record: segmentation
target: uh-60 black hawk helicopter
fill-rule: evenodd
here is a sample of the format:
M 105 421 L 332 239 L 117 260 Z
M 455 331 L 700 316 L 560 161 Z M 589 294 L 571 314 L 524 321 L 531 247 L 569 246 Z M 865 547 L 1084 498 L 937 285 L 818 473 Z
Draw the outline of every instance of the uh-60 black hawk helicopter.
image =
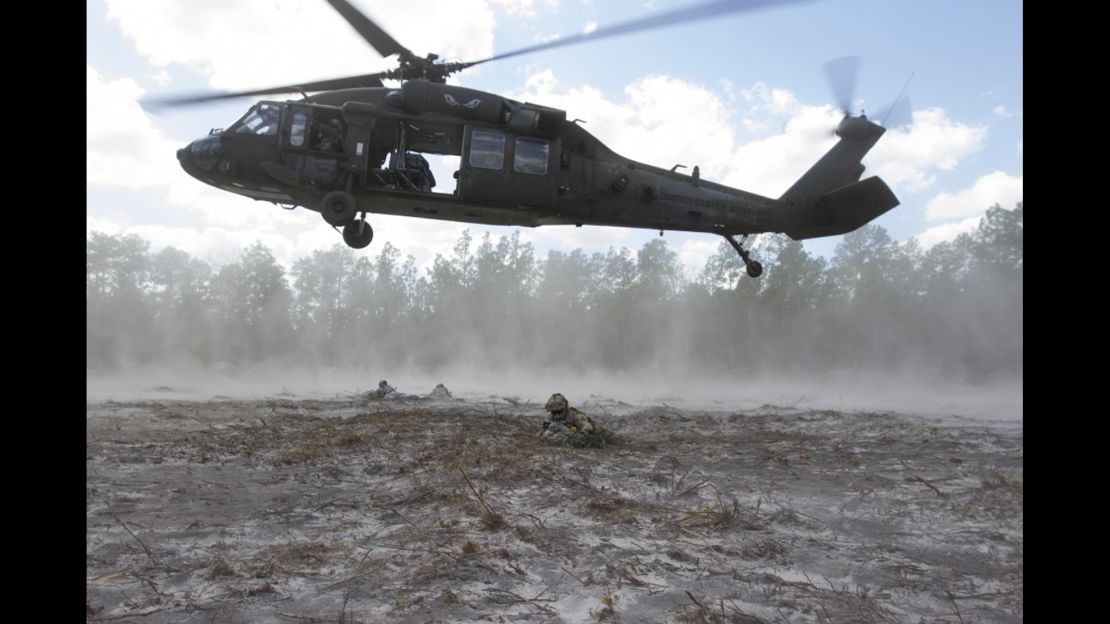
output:
M 436 54 L 418 57 L 344 0 L 327 0 L 382 56 L 398 55 L 399 68 L 372 74 L 235 93 L 205 94 L 157 102 L 162 105 L 188 104 L 237 97 L 299 92 L 304 98 L 293 101 L 260 101 L 227 130 L 216 130 L 178 151 L 178 159 L 187 173 L 217 188 L 289 207 L 301 206 L 320 212 L 327 224 L 343 228 L 343 240 L 353 248 L 365 248 L 374 236 L 365 214 L 378 213 L 504 226 L 601 225 L 711 233 L 723 236 L 740 255 L 750 276 L 759 277 L 763 267 L 742 246 L 748 234 L 779 231 L 796 240 L 848 233 L 900 204 L 884 181 L 875 176 L 861 181 L 863 157 L 886 131 L 882 126 L 849 113 L 852 77 L 832 81 L 845 116 L 836 129 L 840 141 L 779 198 L 773 199 L 700 179 L 697 166 L 688 174 L 639 163 L 616 154 L 560 110 L 445 83 L 448 75 L 482 63 L 546 49 L 719 14 L 774 5 L 770 0 L 718 0 L 471 62 L 440 62 Z M 435 193 L 436 181 L 423 153 L 461 156 L 454 193 Z M 841 75 L 855 74 L 852 58 L 838 61 Z M 383 87 L 382 79 L 402 80 L 399 88 Z

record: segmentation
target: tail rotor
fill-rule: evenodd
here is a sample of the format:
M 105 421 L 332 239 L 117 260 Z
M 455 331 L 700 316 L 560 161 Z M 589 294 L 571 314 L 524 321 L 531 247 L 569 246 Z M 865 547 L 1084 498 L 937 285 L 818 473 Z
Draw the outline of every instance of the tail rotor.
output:
M 880 124 L 887 128 L 893 128 L 912 124 L 912 108 L 908 96 L 904 96 L 906 90 L 915 73 L 911 72 L 911 74 L 894 102 L 882 109 L 879 116 L 881 120 Z
M 824 64 L 823 69 L 835 100 L 845 117 L 853 117 L 852 113 L 860 63 L 860 56 L 846 56 L 835 59 Z M 884 128 L 892 128 L 912 124 L 912 108 L 908 97 L 904 93 L 914 75 L 912 72 L 909 78 L 897 97 L 892 103 L 877 109 L 875 117 Z M 861 109 L 858 116 L 863 117 L 865 112 Z
M 835 99 L 845 116 L 851 116 L 851 110 L 857 81 L 860 62 L 860 56 L 846 56 L 835 59 L 824 64 L 823 68 Z

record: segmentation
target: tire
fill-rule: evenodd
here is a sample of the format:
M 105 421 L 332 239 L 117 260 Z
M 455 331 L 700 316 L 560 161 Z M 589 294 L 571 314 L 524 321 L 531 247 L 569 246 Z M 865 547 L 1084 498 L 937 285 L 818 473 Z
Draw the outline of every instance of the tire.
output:
M 319 208 L 324 220 L 332 226 L 339 226 L 348 224 L 353 222 L 357 213 L 357 207 L 353 197 L 344 191 L 332 191 L 325 195 L 320 203 Z
M 343 231 L 343 238 L 345 243 L 349 246 L 356 249 L 361 249 L 367 247 L 372 241 L 374 234 L 373 230 L 370 224 L 363 219 L 359 219 L 350 222 L 345 225 Z
M 755 261 L 751 261 L 747 263 L 746 270 L 749 276 L 753 278 L 758 278 L 762 274 L 763 270 L 762 266 L 759 262 Z

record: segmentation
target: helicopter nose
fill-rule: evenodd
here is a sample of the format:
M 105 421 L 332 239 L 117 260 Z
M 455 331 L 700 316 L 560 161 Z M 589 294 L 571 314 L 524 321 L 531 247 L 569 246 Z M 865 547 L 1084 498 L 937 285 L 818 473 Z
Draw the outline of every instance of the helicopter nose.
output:
M 183 169 L 192 176 L 197 177 L 200 171 L 211 172 L 215 166 L 220 150 L 220 141 L 218 136 L 206 136 L 177 151 L 177 157 Z
M 191 176 L 196 177 L 198 172 L 192 162 L 191 155 L 191 144 L 177 150 L 176 154 L 180 165 L 185 172 Z

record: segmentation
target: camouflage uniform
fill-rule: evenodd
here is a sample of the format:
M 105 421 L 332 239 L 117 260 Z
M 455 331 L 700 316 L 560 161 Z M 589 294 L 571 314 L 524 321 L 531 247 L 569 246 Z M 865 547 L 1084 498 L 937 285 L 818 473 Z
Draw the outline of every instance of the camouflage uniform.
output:
M 549 413 L 543 424 L 543 430 L 540 434 L 540 439 L 549 444 L 558 445 L 566 445 L 578 447 L 598 447 L 604 444 L 603 439 L 598 435 L 600 428 L 589 416 L 577 409 L 570 407 L 565 397 L 560 392 L 551 396 L 544 407 Z

